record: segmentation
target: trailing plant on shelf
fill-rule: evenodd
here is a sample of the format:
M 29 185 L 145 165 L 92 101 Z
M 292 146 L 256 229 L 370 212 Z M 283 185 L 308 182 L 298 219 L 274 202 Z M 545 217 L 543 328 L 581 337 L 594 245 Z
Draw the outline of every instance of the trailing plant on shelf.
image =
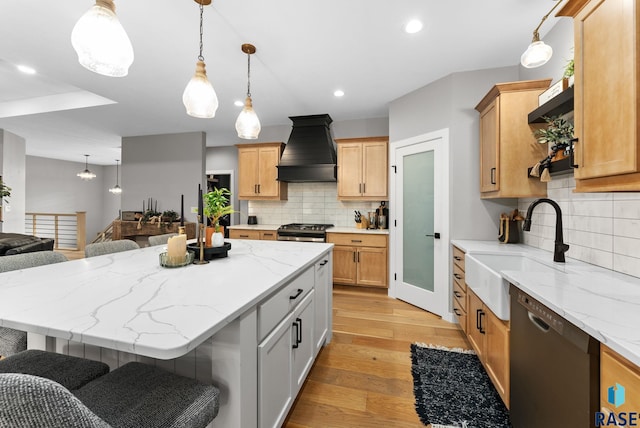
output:
M 225 188 L 214 188 L 213 190 L 203 195 L 203 205 L 204 214 L 210 221 L 216 232 L 220 230 L 219 220 L 224 216 L 235 212 L 229 202 L 229 198 L 231 194 L 229 190 Z
M 2 204 L 2 200 L 3 200 L 7 203 L 8 203 L 8 199 L 11 195 L 11 188 L 9 187 L 0 179 L 0 205 Z
M 569 146 L 570 142 L 573 137 L 574 128 L 572 123 L 559 116 L 548 117 L 544 116 L 543 118 L 547 124 L 547 127 L 534 131 L 534 135 L 539 143 L 543 144 L 548 142 L 550 151 L 556 152 Z
M 573 58 L 569 60 L 568 60 L 566 65 L 564 69 L 564 72 L 563 77 L 568 79 L 569 78 L 574 75 L 574 60 Z

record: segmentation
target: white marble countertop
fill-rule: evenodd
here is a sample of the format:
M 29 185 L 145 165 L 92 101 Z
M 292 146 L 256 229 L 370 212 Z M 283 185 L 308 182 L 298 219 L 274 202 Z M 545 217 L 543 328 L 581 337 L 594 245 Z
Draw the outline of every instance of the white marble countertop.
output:
M 205 265 L 192 265 L 170 269 L 159 266 L 159 255 L 166 247 L 158 246 L 10 272 L 0 274 L 0 326 L 71 340 L 160 359 L 172 359 L 187 353 L 283 285 L 300 271 L 312 265 L 332 249 L 333 244 L 309 245 L 305 243 L 268 241 L 228 240 L 232 245 L 228 258 L 216 259 Z
M 598 340 L 639 366 L 640 366 L 640 278 L 619 273 L 580 261 L 568 258 L 565 264 L 553 262 L 553 253 L 521 244 L 502 244 L 496 241 L 453 240 L 452 244 L 469 254 L 478 253 L 511 253 L 521 254 L 533 259 L 552 264 L 555 267 L 547 272 L 505 271 L 500 272 L 504 278 Z

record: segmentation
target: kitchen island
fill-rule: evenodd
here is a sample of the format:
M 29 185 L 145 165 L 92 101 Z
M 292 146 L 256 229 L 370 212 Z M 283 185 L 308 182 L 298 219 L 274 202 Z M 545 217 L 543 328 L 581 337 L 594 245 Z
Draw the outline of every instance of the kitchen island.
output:
M 104 361 L 113 368 L 134 360 L 156 365 L 179 374 L 215 384 L 222 391 L 220 412 L 211 427 L 252 427 L 266 425 L 261 405 L 264 398 L 258 390 L 275 390 L 278 385 L 266 385 L 260 378 L 271 371 L 268 345 L 272 334 L 281 332 L 278 350 L 289 341 L 299 343 L 300 332 L 287 324 L 293 315 L 304 318 L 296 312 L 305 309 L 305 327 L 310 337 L 301 348 L 311 351 L 299 373 L 288 373 L 304 380 L 319 349 L 331 336 L 331 244 L 308 245 L 303 243 L 230 240 L 232 247 L 227 258 L 217 259 L 206 265 L 190 265 L 180 268 L 169 269 L 159 266 L 159 254 L 164 251 L 162 245 L 0 274 L 0 326 L 28 331 L 29 346 Z M 282 410 L 285 416 L 299 389 L 292 386 L 288 403 Z M 278 361 L 283 367 L 287 361 Z

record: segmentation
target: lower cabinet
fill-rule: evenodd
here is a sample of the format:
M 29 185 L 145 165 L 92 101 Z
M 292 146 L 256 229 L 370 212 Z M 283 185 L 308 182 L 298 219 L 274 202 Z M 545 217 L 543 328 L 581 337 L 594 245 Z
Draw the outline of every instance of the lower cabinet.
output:
M 366 235 L 366 233 L 358 234 L 327 233 L 327 241 L 335 244 L 333 252 L 333 280 L 334 284 L 366 286 L 388 288 L 388 264 L 387 235 L 379 234 Z
M 274 230 L 243 229 L 242 229 L 229 229 L 229 239 L 240 239 L 263 240 L 277 240 L 277 232 Z
M 509 322 L 501 320 L 491 312 L 475 294 L 471 289 L 467 289 L 468 303 L 467 337 L 483 365 L 506 406 L 509 407 L 510 386 L 509 351 L 509 339 L 510 329 Z
M 318 262 L 264 302 L 258 306 L 258 427 L 263 428 L 281 427 L 312 366 L 319 351 L 331 338 L 331 252 L 326 257 Z
M 600 402 L 602 411 L 606 416 L 605 423 L 611 418 L 615 418 L 622 425 L 624 425 L 619 416 L 622 412 L 628 416 L 630 413 L 640 411 L 640 368 L 616 352 L 606 346 L 601 344 L 600 375 Z M 629 419 L 627 419 L 627 424 L 631 426 Z M 616 414 L 610 417 L 611 412 Z

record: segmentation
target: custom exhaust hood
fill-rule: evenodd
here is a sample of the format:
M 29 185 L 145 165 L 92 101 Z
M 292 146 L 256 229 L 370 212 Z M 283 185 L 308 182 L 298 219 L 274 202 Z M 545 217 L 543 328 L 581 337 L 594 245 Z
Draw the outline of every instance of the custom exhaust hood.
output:
M 277 181 L 294 182 L 333 182 L 337 181 L 336 153 L 330 127 L 332 120 L 328 114 L 314 115 L 289 117 L 293 123 L 291 134 L 282 154 L 278 170 Z

